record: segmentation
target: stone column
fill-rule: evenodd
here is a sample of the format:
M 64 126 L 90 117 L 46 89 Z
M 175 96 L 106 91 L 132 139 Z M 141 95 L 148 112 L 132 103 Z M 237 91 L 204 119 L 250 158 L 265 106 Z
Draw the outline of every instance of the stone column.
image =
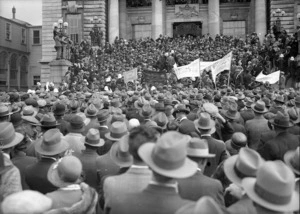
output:
M 209 0 L 208 5 L 208 15 L 209 33 L 213 38 L 218 34 L 220 34 L 220 9 L 219 0 Z
M 109 42 L 112 43 L 113 43 L 116 37 L 119 37 L 119 0 L 110 0 L 108 4 L 109 4 L 108 7 L 109 19 L 108 17 L 109 33 Z
M 152 0 L 152 24 L 151 28 L 152 36 L 153 39 L 157 39 L 162 33 L 163 36 L 165 32 L 164 25 L 165 27 L 164 21 L 165 23 L 165 4 L 166 4 L 165 0 Z
M 266 1 L 264 0 L 255 0 L 255 31 L 257 34 L 260 40 L 260 43 L 263 43 L 264 37 L 267 31 L 266 14 Z
M 126 1 L 124 0 L 119 0 L 119 19 L 120 27 L 119 25 L 120 29 L 120 37 L 124 39 L 127 39 L 127 14 Z

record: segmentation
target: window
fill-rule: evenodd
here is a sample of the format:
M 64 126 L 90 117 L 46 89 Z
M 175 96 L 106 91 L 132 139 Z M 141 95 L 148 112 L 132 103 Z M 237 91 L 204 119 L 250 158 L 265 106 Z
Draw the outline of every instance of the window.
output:
M 33 85 L 37 85 L 37 82 L 40 82 L 40 76 L 33 76 Z
M 224 21 L 223 24 L 223 34 L 226 35 L 230 35 L 236 37 L 245 37 L 246 32 L 246 28 L 245 21 Z
M 6 38 L 7 40 L 11 40 L 11 24 L 10 23 L 6 23 Z
M 21 44 L 26 44 L 26 29 L 22 28 L 22 37 Z
M 40 30 L 33 30 L 33 44 L 40 44 Z
M 68 14 L 67 17 L 67 21 L 69 25 L 68 26 L 68 32 L 70 36 L 70 39 L 75 43 L 79 43 L 81 42 L 82 34 L 82 27 L 81 14 Z

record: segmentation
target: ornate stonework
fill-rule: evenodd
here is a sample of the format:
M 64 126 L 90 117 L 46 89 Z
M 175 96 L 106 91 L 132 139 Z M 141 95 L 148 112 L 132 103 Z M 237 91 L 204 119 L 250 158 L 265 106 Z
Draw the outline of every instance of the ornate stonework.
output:
M 200 15 L 199 9 L 199 5 L 197 4 L 192 4 L 194 5 L 188 4 L 187 4 L 183 6 L 177 5 L 175 5 L 175 16 L 178 18 L 186 18 L 199 17 Z

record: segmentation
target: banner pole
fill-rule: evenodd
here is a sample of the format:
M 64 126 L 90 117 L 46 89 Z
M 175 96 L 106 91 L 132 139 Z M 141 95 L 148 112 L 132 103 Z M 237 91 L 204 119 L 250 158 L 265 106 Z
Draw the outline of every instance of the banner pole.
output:
M 201 58 L 199 58 L 199 74 L 200 84 L 200 88 L 202 88 L 202 81 L 201 72 L 201 68 L 200 64 Z

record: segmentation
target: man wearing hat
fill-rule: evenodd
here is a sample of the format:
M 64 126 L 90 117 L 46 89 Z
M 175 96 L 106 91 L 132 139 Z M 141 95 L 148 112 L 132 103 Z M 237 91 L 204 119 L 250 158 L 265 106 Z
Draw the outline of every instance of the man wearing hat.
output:
M 256 213 L 254 207 L 249 198 L 246 194 L 243 194 L 242 183 L 243 178 L 248 177 L 256 177 L 256 171 L 263 165 L 264 161 L 257 152 L 251 149 L 247 148 L 241 148 L 240 152 L 236 155 L 229 157 L 224 163 L 224 171 L 226 176 L 232 183 L 226 189 L 226 193 L 229 193 L 230 196 L 237 197 L 238 201 L 231 205 L 228 209 L 231 213 L 237 214 L 242 213 L 250 213 L 248 214 Z M 228 199 L 228 194 L 226 198 Z
M 98 148 L 97 152 L 99 155 L 103 155 L 107 153 L 110 149 L 112 144 L 111 145 L 111 141 L 106 141 L 105 134 L 109 133 L 108 122 L 108 121 L 111 116 L 109 112 L 109 110 L 105 109 L 101 109 L 98 113 L 97 117 L 100 126 L 99 127 L 100 138 L 105 140 L 105 141 L 104 145 Z
M 173 116 L 177 119 L 175 120 L 179 123 L 179 127 L 178 129 L 180 133 L 184 134 L 191 135 L 191 133 L 195 133 L 195 127 L 192 121 L 190 121 L 187 117 L 190 111 L 188 110 L 184 104 L 178 104 L 173 113 Z
M 137 213 L 150 214 L 162 213 L 171 214 L 190 201 L 182 199 L 177 192 L 177 183 L 175 179 L 181 179 L 189 177 L 196 173 L 197 169 L 197 164 L 186 157 L 186 150 L 190 137 L 173 131 L 171 131 L 164 134 L 158 139 L 156 143 L 145 143 L 139 148 L 138 153 L 141 158 L 151 169 L 153 173 L 153 176 L 147 187 L 143 191 L 136 193 L 129 193 L 125 199 L 117 203 L 111 205 L 111 213 Z
M 253 110 L 252 110 L 251 106 L 253 103 L 254 102 L 250 99 L 252 98 L 246 97 L 244 101 L 245 103 L 245 108 L 242 109 L 240 113 L 240 114 L 246 124 L 246 121 L 253 119 L 255 115 L 254 114 Z
M 66 135 L 68 132 L 68 122 L 64 120 L 64 116 L 66 111 L 66 106 L 62 103 L 56 103 L 58 104 L 54 105 L 54 109 L 53 112 L 56 120 L 60 125 L 58 127 L 63 135 Z
M 261 146 L 258 151 L 265 160 L 281 160 L 283 161 L 284 154 L 288 151 L 290 150 L 294 150 L 300 145 L 299 141 L 299 137 L 288 132 L 288 128 L 292 127 L 294 125 L 293 124 L 290 120 L 289 115 L 286 113 L 282 113 L 278 110 L 277 114 L 274 119 L 269 120 L 270 124 L 272 124 L 273 127 L 276 134 L 276 136 L 272 139 L 268 140 L 265 144 Z
M 8 107 L 4 105 L 0 105 L 0 123 L 3 122 L 8 122 L 10 118 L 10 116 L 12 113 L 10 112 Z
M 284 111 L 283 106 L 285 104 L 285 100 L 283 96 L 279 95 L 275 98 L 275 99 L 272 106 L 270 107 L 269 112 L 274 113 L 272 114 L 277 114 L 278 110 L 279 111 L 283 112 Z
M 210 153 L 215 154 L 215 158 L 210 158 L 208 161 L 207 167 L 205 169 L 204 174 L 207 176 L 211 176 L 216 169 L 219 164 L 224 161 L 227 157 L 227 155 L 224 142 L 216 139 L 211 136 L 216 130 L 215 123 L 215 121 L 211 119 L 211 118 L 210 114 L 206 112 L 202 112 L 199 116 L 199 119 L 194 121 L 194 125 L 197 130 L 200 134 L 201 138 L 207 140 Z
M 98 201 L 98 195 L 95 190 L 84 183 L 82 183 L 82 165 L 79 159 L 73 156 L 65 156 L 59 161 L 53 163 L 48 170 L 47 177 L 50 182 L 54 186 L 58 188 L 57 190 L 46 194 L 52 201 L 52 211 L 55 213 L 97 213 L 96 208 Z
M 90 104 L 85 110 L 84 112 L 86 116 L 86 117 L 90 119 L 90 122 L 87 124 L 83 133 L 83 135 L 86 135 L 89 129 L 93 128 L 98 129 L 99 129 L 99 125 L 100 126 L 97 118 L 98 110 L 94 105 L 95 104 Z
M 48 181 L 47 176 L 48 170 L 51 165 L 66 152 L 69 147 L 68 143 L 63 139 L 59 129 L 54 128 L 49 130 L 45 132 L 43 136 L 36 141 L 35 146 L 35 150 L 40 156 L 40 157 L 37 163 L 31 165 L 26 168 L 25 176 L 25 180 L 31 190 L 36 190 L 44 194 L 53 191 L 57 188 Z
M 73 115 L 70 120 L 68 125 L 67 126 L 68 134 L 64 136 L 64 140 L 69 143 L 69 150 L 71 150 L 76 154 L 80 154 L 82 150 L 86 149 L 85 148 L 84 143 L 84 136 L 81 134 L 83 133 L 85 129 L 85 125 L 83 120 L 80 116 L 76 115 Z
M 10 159 L 10 154 L 13 148 L 22 141 L 24 137 L 22 134 L 16 132 L 11 122 L 2 122 L 0 125 L 0 139 L 1 143 L 0 148 L 3 151 L 0 151 L 0 178 L 1 176 L 0 183 L 0 202 L 7 196 L 13 193 L 17 192 L 22 191 L 21 178 L 20 173 L 17 167 L 15 167 Z
M 266 107 L 264 102 L 260 100 L 259 99 L 256 103 L 251 105 L 251 107 L 255 115 L 255 118 L 246 122 L 245 126 L 247 133 L 248 143 L 248 147 L 257 150 L 260 140 L 261 134 L 270 130 L 268 125 L 268 121 L 265 119 L 263 115 L 268 111 Z
M 97 153 L 97 149 L 105 144 L 104 140 L 100 138 L 100 134 L 98 130 L 96 129 L 91 128 L 88 132 L 84 140 L 84 143 L 85 149 L 80 152 L 80 153 L 75 155 L 80 159 L 80 160 L 82 164 L 84 175 L 85 173 L 85 179 L 84 181 L 90 186 L 97 190 L 100 182 L 97 177 L 97 171 L 100 167 L 98 165 L 99 160 L 100 156 Z
M 188 145 L 187 152 L 187 156 L 192 160 L 198 164 L 198 168 L 196 174 L 190 177 L 183 179 L 178 179 L 178 187 L 180 196 L 185 199 L 196 201 L 200 198 L 204 196 L 209 196 L 213 198 L 220 205 L 224 205 L 223 188 L 220 181 L 211 178 L 203 174 L 205 170 L 206 165 L 209 158 L 215 158 L 215 154 L 210 154 L 207 142 L 207 140 L 203 139 L 196 138 L 192 138 Z
M 294 174 L 291 169 L 287 166 L 281 161 L 267 161 L 259 168 L 256 174 L 256 178 L 244 178 L 242 181 L 242 186 L 246 193 L 252 201 L 256 209 L 257 213 L 262 214 L 268 214 L 272 213 L 276 214 L 291 213 L 295 211 L 299 211 L 299 193 L 295 189 L 295 178 Z
M 150 118 L 152 117 L 154 113 L 154 109 L 151 109 L 153 108 L 149 105 L 151 104 L 145 104 L 142 108 L 139 114 L 140 115 L 142 119 L 141 124 L 145 124 L 153 120 Z
M 143 161 L 139 155 L 138 152 L 139 147 L 148 142 L 152 142 L 156 141 L 155 131 L 146 126 L 138 126 L 140 127 L 133 128 L 127 138 L 129 145 L 129 152 L 133 158 L 133 163 L 126 172 L 120 175 L 111 176 L 106 178 L 104 182 L 103 190 L 105 199 L 105 211 L 111 210 L 111 205 L 119 201 L 120 202 L 127 198 L 127 194 L 139 192 L 143 190 L 148 184 L 151 178 L 152 174 L 151 170 L 148 167 Z

